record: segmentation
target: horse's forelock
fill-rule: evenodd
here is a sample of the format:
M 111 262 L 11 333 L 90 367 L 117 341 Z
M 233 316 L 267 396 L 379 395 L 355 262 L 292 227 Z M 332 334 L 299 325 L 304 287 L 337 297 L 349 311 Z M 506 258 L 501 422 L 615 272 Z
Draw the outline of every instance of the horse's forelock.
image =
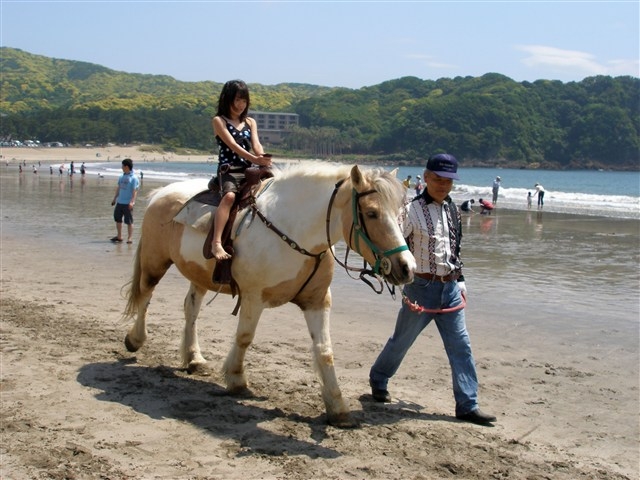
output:
M 380 168 L 373 168 L 365 172 L 365 177 L 373 184 L 375 189 L 380 195 L 383 206 L 394 210 L 398 210 L 402 206 L 405 194 L 404 186 L 402 184 L 394 175 Z

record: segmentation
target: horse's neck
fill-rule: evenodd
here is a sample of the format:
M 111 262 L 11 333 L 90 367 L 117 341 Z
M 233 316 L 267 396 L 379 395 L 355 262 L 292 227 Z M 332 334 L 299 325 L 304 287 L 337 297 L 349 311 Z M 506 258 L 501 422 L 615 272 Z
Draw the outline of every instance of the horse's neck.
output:
M 264 207 L 268 220 L 302 247 L 316 251 L 320 245 L 327 246 L 326 222 L 329 205 L 338 178 L 317 178 L 303 176 L 288 178 L 280 184 L 276 183 L 272 194 L 267 196 Z M 331 226 L 330 237 L 332 244 L 342 239 L 341 216 L 335 202 L 331 211 Z

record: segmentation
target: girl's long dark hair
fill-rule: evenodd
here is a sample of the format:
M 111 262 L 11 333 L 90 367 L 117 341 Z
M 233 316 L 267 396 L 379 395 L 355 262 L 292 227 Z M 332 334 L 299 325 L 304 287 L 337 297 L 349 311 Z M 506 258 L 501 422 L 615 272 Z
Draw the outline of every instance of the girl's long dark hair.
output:
M 240 80 L 230 80 L 225 83 L 219 97 L 217 115 L 220 116 L 230 117 L 231 111 L 231 106 L 238 95 L 241 98 L 246 99 L 247 103 L 246 107 L 240 115 L 240 121 L 244 121 L 248 113 L 250 105 L 250 96 L 248 87 L 244 81 Z

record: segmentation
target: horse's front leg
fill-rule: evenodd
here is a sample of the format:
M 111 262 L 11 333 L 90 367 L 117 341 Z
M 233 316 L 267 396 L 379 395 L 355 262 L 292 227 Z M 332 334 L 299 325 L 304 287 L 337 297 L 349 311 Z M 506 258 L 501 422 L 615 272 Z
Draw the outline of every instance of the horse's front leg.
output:
M 206 365 L 206 360 L 201 354 L 198 338 L 196 321 L 201 307 L 202 302 L 207 290 L 196 286 L 194 283 L 191 283 L 190 288 L 184 302 L 185 327 L 184 328 L 182 341 L 180 350 L 182 363 L 189 373 L 193 373 L 199 369 Z
M 254 338 L 256 329 L 259 319 L 264 307 L 260 301 L 252 301 L 248 296 L 243 296 L 241 307 L 239 313 L 239 320 L 236 333 L 235 340 L 223 366 L 223 371 L 228 391 L 237 394 L 246 392 L 248 388 L 248 384 L 244 370 L 244 360 L 247 348 L 250 346 Z
M 313 344 L 313 356 L 315 369 L 320 379 L 322 391 L 322 396 L 326 409 L 329 423 L 334 426 L 342 428 L 356 427 L 357 423 L 352 418 L 350 412 L 339 387 L 334 365 L 334 358 L 330 333 L 330 301 L 325 307 L 318 309 L 304 309 L 304 314 Z

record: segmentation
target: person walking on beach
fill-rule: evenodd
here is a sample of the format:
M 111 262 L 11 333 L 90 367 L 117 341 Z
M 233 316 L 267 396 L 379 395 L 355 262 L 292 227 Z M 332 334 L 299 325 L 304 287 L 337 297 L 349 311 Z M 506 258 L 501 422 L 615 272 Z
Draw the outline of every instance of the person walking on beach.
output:
M 544 199 L 545 191 L 544 187 L 540 184 L 536 182 L 535 187 L 536 190 L 533 196 L 537 196 L 537 204 L 538 208 L 542 208 L 544 205 Z
M 215 214 L 214 221 L 214 232 L 211 247 L 211 251 L 217 261 L 229 259 L 231 255 L 225 251 L 222 245 L 222 234 L 240 186 L 245 177 L 245 170 L 253 164 L 264 166 L 272 166 L 271 156 L 265 156 L 264 151 L 259 139 L 256 121 L 247 116 L 250 106 L 250 99 L 249 90 L 245 82 L 238 80 L 232 80 L 225 83 L 219 98 L 217 113 L 212 120 L 213 129 L 219 149 L 217 176 L 220 183 L 222 198 Z
M 117 235 L 110 240 L 115 243 L 120 243 L 123 241 L 122 234 L 122 223 L 126 224 L 128 236 L 127 241 L 128 245 L 132 243 L 133 227 L 133 210 L 136 200 L 139 187 L 139 181 L 133 170 L 133 163 L 131 159 L 125 158 L 122 162 L 122 168 L 123 172 L 118 179 L 118 184 L 111 205 L 115 206 L 113 215 L 116 223 Z
M 499 190 L 501 185 L 501 177 L 497 176 L 494 181 L 492 187 L 492 202 L 495 206 L 497 203 Z
M 532 205 L 532 193 L 529 191 L 527 194 L 527 208 L 530 209 Z
M 80 170 L 81 175 L 84 176 L 86 174 L 86 170 L 85 163 L 84 161 L 81 165 Z
M 464 309 L 466 289 L 460 256 L 460 244 L 462 236 L 460 212 L 449 196 L 454 181 L 459 179 L 457 173 L 458 163 L 454 156 L 447 154 L 437 154 L 428 159 L 424 176 L 426 187 L 424 193 L 409 203 L 401 216 L 401 228 L 418 265 L 413 283 L 403 286 L 403 303 L 398 313 L 394 332 L 370 369 L 369 382 L 374 400 L 378 402 L 391 402 L 391 396 L 387 389 L 389 380 L 399 368 L 407 352 L 421 332 L 434 320 L 442 339 L 452 372 L 456 418 L 470 422 L 485 425 L 496 421 L 496 417 L 480 410 L 478 402 L 478 383 L 475 363 L 466 326 Z
M 411 175 L 408 175 L 403 181 L 403 185 L 404 185 L 406 189 L 409 189 L 411 185 Z

